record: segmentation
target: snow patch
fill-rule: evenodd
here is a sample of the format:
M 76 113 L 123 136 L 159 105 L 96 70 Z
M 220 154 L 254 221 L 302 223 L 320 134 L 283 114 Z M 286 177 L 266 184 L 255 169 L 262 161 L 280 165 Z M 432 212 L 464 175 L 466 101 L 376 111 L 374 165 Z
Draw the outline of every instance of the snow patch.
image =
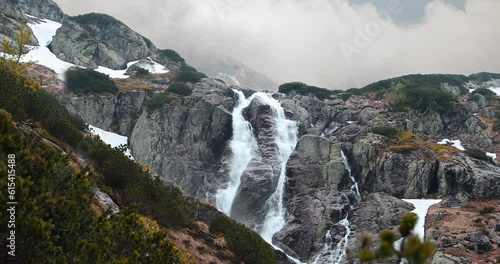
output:
M 427 213 L 428 209 L 433 205 L 441 202 L 443 200 L 437 199 L 428 199 L 430 200 L 422 199 L 402 199 L 405 201 L 411 203 L 415 206 L 415 208 L 412 212 L 417 214 L 418 216 L 418 220 L 416 225 L 413 231 L 413 234 L 418 235 L 422 241 L 425 237 L 425 220 Z
M 465 149 L 462 145 L 460 140 L 454 140 L 444 139 L 441 141 L 437 142 L 437 144 L 446 145 L 450 144 L 460 150 L 465 151 Z
M 494 92 L 497 96 L 500 96 L 500 87 L 489 87 L 490 90 Z
M 96 126 L 89 125 L 89 129 L 92 134 L 97 135 L 99 136 L 102 141 L 109 145 L 113 148 L 123 145 L 127 146 L 128 142 L 128 137 L 124 136 L 95 127 Z M 127 148 L 124 154 L 131 159 L 134 160 L 134 159 L 131 153 L 130 149 Z
M 490 157 L 494 160 L 496 160 L 497 156 L 497 154 L 496 153 L 492 153 L 486 152 L 486 155 Z

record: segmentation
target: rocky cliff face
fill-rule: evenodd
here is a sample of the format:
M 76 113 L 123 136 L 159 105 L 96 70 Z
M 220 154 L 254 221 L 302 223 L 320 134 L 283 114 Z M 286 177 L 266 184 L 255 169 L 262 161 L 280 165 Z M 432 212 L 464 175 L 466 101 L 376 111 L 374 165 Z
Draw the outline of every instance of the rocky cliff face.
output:
M 460 138 L 467 149 L 480 147 L 493 151 L 493 141 L 488 136 L 485 123 L 466 109 L 445 116 L 434 113 L 393 113 L 366 97 L 354 96 L 345 101 L 337 98 L 322 101 L 308 96 L 281 96 L 280 100 L 288 118 L 296 120 L 299 127 L 300 139 L 287 164 L 286 206 L 287 216 L 285 227 L 273 237 L 273 241 L 287 253 L 304 261 L 313 260 L 325 244 L 325 233 L 329 230 L 334 235 L 333 242 L 338 243 L 346 230 L 337 222 L 347 216 L 351 224 L 350 246 L 354 248 L 361 230 L 369 229 L 375 234 L 382 229 L 396 227 L 398 217 L 413 208 L 397 198 L 421 198 L 431 194 L 435 195 L 483 199 L 499 197 L 500 170 L 496 162 L 479 161 L 449 146 L 444 154 L 432 148 L 441 137 Z M 189 195 L 214 202 L 216 191 L 226 185 L 231 151 L 227 143 L 235 132 L 231 130 L 232 112 L 236 99 L 231 88 L 216 80 L 206 79 L 194 86 L 193 95 L 175 99 L 155 111 L 143 107 L 143 102 L 152 96 L 153 92 L 138 91 L 113 95 L 92 95 L 80 96 L 65 94 L 60 97 L 71 111 L 78 114 L 91 124 L 130 136 L 130 147 L 137 160 L 149 165 L 167 180 L 175 182 Z M 275 125 L 269 107 L 255 99 L 242 113 L 252 126 L 258 143 L 258 153 L 242 175 L 232 214 L 234 218 L 252 228 L 262 220 L 265 203 L 277 185 L 272 179 L 279 171 L 277 164 L 273 130 Z M 372 133 L 372 128 L 378 126 L 391 126 L 417 133 L 409 138 L 417 143 L 408 149 L 400 140 Z M 353 183 L 342 161 L 341 150 L 346 153 L 355 179 L 364 193 L 362 202 L 358 203 L 351 189 Z
M 48 19 L 60 22 L 63 18 L 64 14 L 58 6 L 52 0 L 7 0 L 0 2 L 0 18 L 1 22 L 0 27 L 0 37 L 4 36 L 11 40 L 14 39 L 14 36 L 20 26 L 21 21 L 30 22 L 33 18 L 26 16 L 29 15 L 44 19 Z M 30 45 L 38 45 L 37 39 L 32 35 L 29 42 Z
M 204 199 L 208 198 L 206 193 L 213 194 L 218 184 L 225 179 L 222 155 L 225 151 L 225 143 L 231 136 L 231 110 L 234 105 L 233 92 L 226 87 L 208 80 L 195 86 L 193 96 L 176 99 L 160 109 L 154 111 L 142 110 L 130 135 L 130 146 L 134 155 L 138 161 L 148 164 L 167 180 L 171 180 L 177 184 L 189 195 Z
M 50 46 L 53 53 L 62 60 L 78 65 L 94 69 L 101 65 L 112 69 L 125 69 L 128 62 L 141 59 L 150 55 L 155 48 L 153 44 L 145 42 L 148 41 L 141 35 L 132 30 L 121 22 L 113 18 L 106 15 L 93 13 L 75 17 L 69 17 L 63 21 L 62 27 L 58 29 L 53 41 Z

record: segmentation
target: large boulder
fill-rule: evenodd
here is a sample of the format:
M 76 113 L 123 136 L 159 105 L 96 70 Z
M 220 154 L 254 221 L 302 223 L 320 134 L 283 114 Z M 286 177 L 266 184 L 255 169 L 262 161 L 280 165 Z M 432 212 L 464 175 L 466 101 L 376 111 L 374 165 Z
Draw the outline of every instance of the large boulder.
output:
M 493 248 L 490 242 L 488 237 L 478 232 L 473 232 L 466 235 L 465 240 L 470 242 L 469 244 L 469 248 L 476 251 L 487 252 L 493 250 Z
M 150 55 L 155 47 L 141 35 L 132 30 L 121 22 L 107 15 L 91 13 L 83 16 L 71 17 L 64 19 L 62 26 L 57 31 L 50 46 L 52 52 L 60 59 L 74 64 L 94 69 L 100 66 L 106 67 L 117 70 L 126 68 L 128 62 L 141 59 Z

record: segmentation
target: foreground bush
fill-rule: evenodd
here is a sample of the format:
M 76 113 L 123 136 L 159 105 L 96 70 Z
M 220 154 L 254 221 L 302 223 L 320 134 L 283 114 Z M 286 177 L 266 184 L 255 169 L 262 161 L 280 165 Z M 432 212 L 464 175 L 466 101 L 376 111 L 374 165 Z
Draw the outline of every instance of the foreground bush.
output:
M 0 110 L 0 152 L 4 155 L 11 154 L 15 155 L 16 185 L 16 201 L 20 204 L 16 208 L 16 258 L 9 258 L 7 246 L 0 249 L 0 263 L 167 263 L 184 263 L 182 254 L 167 240 L 165 231 L 146 226 L 137 214 L 127 209 L 108 218 L 106 213 L 98 217 L 92 207 L 94 203 L 93 188 L 95 184 L 93 174 L 88 168 L 77 170 L 70 166 L 68 157 L 30 132 L 22 132 L 14 127 L 12 120 L 6 112 Z M 0 193 L 0 218 L 2 223 L 7 223 L 9 214 L 5 207 L 10 199 L 6 191 Z M 0 173 L 7 176 L 7 157 L 0 158 Z M 7 225 L 0 225 L 0 234 L 6 234 L 10 232 Z M 8 180 L 1 180 L 0 188 L 7 190 Z
M 108 75 L 88 69 L 85 69 L 77 67 L 74 67 L 67 70 L 65 74 L 67 88 L 72 91 L 80 93 L 84 93 L 95 92 L 95 93 L 108 92 L 116 94 L 119 90 L 115 83 L 110 79 Z
M 407 213 L 399 220 L 399 232 L 402 237 L 401 248 L 399 249 L 394 245 L 397 238 L 396 234 L 390 230 L 382 230 L 379 235 L 381 240 L 380 246 L 374 250 L 370 249 L 372 242 L 372 238 L 366 235 L 363 236 L 361 240 L 361 250 L 358 256 L 359 260 L 364 263 L 369 263 L 376 260 L 381 261 L 394 256 L 399 259 L 398 263 L 405 259 L 405 263 L 414 264 L 426 264 L 435 252 L 436 246 L 429 241 L 421 241 L 417 235 L 413 235 L 412 231 L 417 223 L 418 217 L 415 213 Z

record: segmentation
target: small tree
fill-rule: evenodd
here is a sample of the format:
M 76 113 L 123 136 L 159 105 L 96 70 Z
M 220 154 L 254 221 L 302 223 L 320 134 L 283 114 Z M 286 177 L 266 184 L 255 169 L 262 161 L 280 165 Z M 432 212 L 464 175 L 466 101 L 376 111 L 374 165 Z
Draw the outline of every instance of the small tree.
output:
M 5 66 L 12 71 L 15 75 L 18 80 L 23 76 L 27 74 L 26 70 L 32 63 L 30 62 L 26 63 L 22 63 L 21 60 L 23 56 L 30 51 L 28 44 L 32 34 L 31 30 L 24 20 L 21 23 L 17 25 L 17 30 L 14 35 L 14 39 L 10 40 L 5 37 L 2 40 L 1 47 L 3 54 L 0 58 L 0 62 L 4 68 Z M 25 80 L 25 85 L 33 89 L 36 89 L 40 87 L 40 83 L 29 78 Z
M 374 250 L 370 249 L 372 242 L 372 238 L 367 235 L 363 235 L 361 242 L 362 249 L 358 256 L 361 262 L 371 262 L 377 260 L 382 260 L 389 257 L 396 256 L 401 260 L 404 259 L 410 264 L 425 264 L 433 254 L 437 246 L 429 241 L 421 241 L 419 237 L 411 233 L 417 223 L 418 217 L 415 213 L 407 213 L 399 220 L 399 231 L 402 237 L 401 246 L 398 250 L 395 246 L 397 236 L 392 230 L 384 230 L 380 232 L 381 243 L 378 249 Z

